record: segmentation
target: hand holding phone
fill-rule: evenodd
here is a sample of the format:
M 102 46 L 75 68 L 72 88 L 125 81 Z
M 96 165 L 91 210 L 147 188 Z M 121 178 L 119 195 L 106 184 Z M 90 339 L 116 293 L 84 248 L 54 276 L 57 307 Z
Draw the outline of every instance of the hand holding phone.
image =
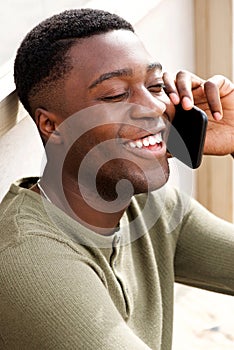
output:
M 168 139 L 167 146 L 168 152 L 173 156 L 177 158 L 185 164 L 190 167 L 194 169 L 198 168 L 201 163 L 202 158 L 205 139 L 207 125 L 208 119 L 206 113 L 197 107 L 195 106 L 190 110 L 184 110 L 181 105 L 176 106 L 176 111 L 171 127 Z

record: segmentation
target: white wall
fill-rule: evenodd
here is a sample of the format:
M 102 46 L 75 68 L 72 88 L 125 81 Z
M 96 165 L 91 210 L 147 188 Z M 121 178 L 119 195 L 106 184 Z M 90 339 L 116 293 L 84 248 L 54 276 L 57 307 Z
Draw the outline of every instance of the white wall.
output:
M 173 72 L 183 68 L 191 71 L 195 70 L 194 20 L 193 17 L 193 0 L 164 0 L 149 14 L 145 17 L 136 25 L 137 31 L 139 35 L 145 43 L 146 47 L 153 56 L 158 59 L 166 70 Z
M 34 124 L 30 117 L 28 117 L 23 119 L 7 133 L 0 138 L 0 166 L 1 170 L 0 175 L 0 202 L 10 185 L 10 184 L 23 177 L 34 176 L 38 176 L 41 172 L 41 163 L 43 151 L 43 147 Z

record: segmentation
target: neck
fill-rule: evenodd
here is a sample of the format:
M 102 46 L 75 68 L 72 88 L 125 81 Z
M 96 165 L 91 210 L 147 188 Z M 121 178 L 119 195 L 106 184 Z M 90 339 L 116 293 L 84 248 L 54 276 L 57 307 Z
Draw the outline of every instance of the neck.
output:
M 79 221 L 94 231 L 104 235 L 108 235 L 115 231 L 115 229 L 118 225 L 121 218 L 126 208 L 126 207 L 116 212 L 106 212 L 104 207 L 104 210 L 99 209 L 98 203 L 91 198 L 84 200 L 80 193 L 76 193 L 66 186 L 64 189 L 66 197 L 68 201 L 71 208 L 77 217 L 77 221 Z
M 90 229 L 102 235 L 109 235 L 114 232 L 126 208 L 129 204 L 130 200 L 118 204 L 114 201 L 110 202 L 104 200 L 99 196 L 86 188 L 78 188 L 77 182 L 68 177 L 63 177 L 62 192 L 60 186 L 54 181 L 50 181 L 51 178 L 46 176 L 46 170 L 40 182 L 40 187 L 44 190 L 40 193 L 45 197 L 45 193 L 51 202 L 65 212 L 74 219 Z

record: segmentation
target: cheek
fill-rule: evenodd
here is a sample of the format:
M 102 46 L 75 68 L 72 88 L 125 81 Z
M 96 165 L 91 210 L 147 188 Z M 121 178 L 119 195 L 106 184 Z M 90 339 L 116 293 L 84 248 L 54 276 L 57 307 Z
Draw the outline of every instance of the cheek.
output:
M 80 136 L 74 143 L 70 149 L 69 153 L 72 158 L 77 160 L 79 164 L 85 159 L 85 163 L 92 167 L 92 165 L 97 167 L 97 165 L 116 157 L 116 154 L 119 149 L 116 139 L 116 130 L 111 126 L 100 126 L 87 132 Z

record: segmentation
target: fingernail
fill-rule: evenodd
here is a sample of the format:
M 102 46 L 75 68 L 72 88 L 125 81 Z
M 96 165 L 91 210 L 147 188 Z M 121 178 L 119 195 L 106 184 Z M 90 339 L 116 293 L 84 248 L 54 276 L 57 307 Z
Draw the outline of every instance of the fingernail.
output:
M 193 106 L 193 104 L 190 98 L 186 96 L 184 98 L 183 96 L 182 102 L 183 108 L 186 109 L 191 109 Z
M 213 114 L 213 118 L 218 121 L 222 119 L 222 114 L 219 112 L 214 112 Z

